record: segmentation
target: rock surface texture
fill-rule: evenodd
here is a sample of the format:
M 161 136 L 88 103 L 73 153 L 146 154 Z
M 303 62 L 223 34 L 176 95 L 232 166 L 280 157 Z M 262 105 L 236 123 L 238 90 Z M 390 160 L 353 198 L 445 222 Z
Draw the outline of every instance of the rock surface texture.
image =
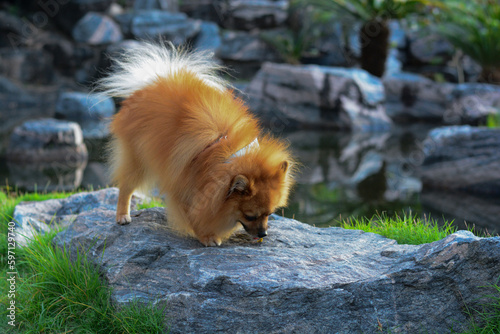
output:
M 172 333 L 209 333 L 220 332 L 243 333 L 375 333 L 381 329 L 394 333 L 415 333 L 420 332 L 449 333 L 451 329 L 465 331 L 468 321 L 464 307 L 476 307 L 481 301 L 481 296 L 489 292 L 484 286 L 496 282 L 500 274 L 500 238 L 479 238 L 468 232 L 458 232 L 438 242 L 417 246 L 399 245 L 394 241 L 374 234 L 338 228 L 317 228 L 295 221 L 275 216 L 270 222 L 269 236 L 261 243 L 254 243 L 245 235 L 237 234 L 220 247 L 205 248 L 196 240 L 180 237 L 168 231 L 164 209 L 156 208 L 132 212 L 133 220 L 130 225 L 120 226 L 114 223 L 114 204 L 118 190 L 111 188 L 99 192 L 78 194 L 64 200 L 40 203 L 29 211 L 29 220 L 46 220 L 55 214 L 57 219 L 68 215 L 73 219 L 67 230 L 57 235 L 57 243 L 90 249 L 89 254 L 102 268 L 104 276 L 114 289 L 113 296 L 117 303 L 124 303 L 136 298 L 167 303 L 166 318 Z M 17 206 L 15 219 L 24 221 Z
M 312 65 L 298 66 L 284 64 L 266 63 L 252 81 L 246 91 L 248 97 L 250 109 L 260 115 L 264 122 L 277 130 L 282 130 L 286 128 L 337 128 L 363 130 L 386 130 L 391 126 L 391 121 L 387 116 L 383 107 L 384 95 L 384 87 L 379 79 L 360 69 L 351 69 L 316 66 Z
M 432 130 L 424 142 L 424 152 L 425 158 L 421 167 L 421 178 L 424 188 L 459 190 L 470 193 L 500 198 L 500 158 L 498 154 L 500 147 L 500 129 L 478 128 L 467 126 L 451 126 Z

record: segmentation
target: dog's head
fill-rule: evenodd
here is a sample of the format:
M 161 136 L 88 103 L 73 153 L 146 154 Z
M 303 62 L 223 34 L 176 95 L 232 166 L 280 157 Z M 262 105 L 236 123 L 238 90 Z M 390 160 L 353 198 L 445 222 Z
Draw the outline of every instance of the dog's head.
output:
M 267 236 L 268 218 L 277 208 L 286 205 L 291 181 L 288 175 L 290 163 L 285 160 L 278 164 L 272 173 L 263 173 L 261 168 L 252 169 L 243 174 L 238 174 L 233 179 L 228 194 L 228 199 L 234 203 L 233 207 L 234 209 L 233 216 L 244 228 L 247 233 L 254 237 L 261 238 Z

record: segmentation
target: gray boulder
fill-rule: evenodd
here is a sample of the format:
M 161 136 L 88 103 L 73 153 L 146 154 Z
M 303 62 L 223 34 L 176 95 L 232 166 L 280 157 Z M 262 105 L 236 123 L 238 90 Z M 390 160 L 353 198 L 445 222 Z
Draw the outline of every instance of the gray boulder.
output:
M 478 128 L 467 126 L 451 126 L 432 130 L 424 142 L 424 148 L 423 152 L 425 156 L 420 173 L 424 188 L 429 188 L 451 190 L 457 190 L 494 197 L 500 197 L 500 157 L 498 153 L 500 149 L 500 129 Z
M 246 90 L 248 97 L 250 109 L 258 114 L 264 122 L 268 124 L 275 130 L 281 131 L 286 128 L 332 128 L 353 129 L 366 131 L 387 130 L 392 123 L 385 113 L 383 105 L 384 97 L 384 89 L 380 80 L 362 70 L 316 66 L 312 65 L 298 66 L 283 64 L 265 63 Z
M 14 129 L 11 135 L 7 151 L 7 157 L 9 161 L 19 163 L 32 163 L 71 162 L 76 163 L 86 161 L 88 156 L 81 129 L 77 123 L 53 119 L 28 120 Z
M 222 34 L 222 44 L 217 55 L 220 59 L 241 62 L 256 62 L 261 63 L 267 61 L 278 61 L 281 59 L 274 50 L 266 43 L 260 39 L 258 32 L 250 32 L 226 30 Z
M 174 13 L 158 10 L 143 10 L 131 15 L 130 31 L 134 38 L 139 39 L 152 39 L 163 38 L 171 41 L 176 45 L 180 45 L 186 43 L 187 40 L 195 37 L 199 32 L 201 28 L 201 21 L 188 18 L 186 14 L 182 13 Z
M 120 226 L 114 222 L 116 189 L 107 189 L 96 193 L 80 194 L 50 205 L 40 203 L 29 212 L 32 222 L 47 220 L 53 213 L 63 221 L 65 216 L 72 220 L 66 231 L 59 233 L 55 242 L 76 251 L 77 247 L 89 248 L 88 257 L 101 267 L 104 277 L 113 288 L 113 298 L 119 304 L 135 299 L 166 303 L 166 317 L 171 333 L 206 333 L 221 332 L 244 333 L 268 332 L 277 333 L 376 333 L 381 330 L 396 333 L 412 333 L 421 332 L 446 333 L 466 330 L 469 319 L 464 307 L 476 307 L 485 300 L 480 297 L 493 291 L 485 286 L 496 282 L 500 274 L 500 238 L 479 238 L 468 232 L 458 232 L 440 241 L 419 246 L 399 245 L 394 241 L 374 234 L 338 228 L 316 228 L 296 221 L 274 216 L 270 223 L 269 236 L 261 243 L 254 243 L 245 235 L 238 233 L 220 247 L 205 248 L 196 240 L 177 236 L 165 227 L 165 216 L 162 208 L 133 211 L 133 224 Z M 25 218 L 17 213 L 16 220 Z
M 455 84 L 447 83 L 439 83 L 419 75 L 401 72 L 388 75 L 383 78 L 386 97 L 385 105 L 388 116 L 397 120 L 419 119 L 419 120 L 439 122 L 445 124 L 477 124 L 483 121 L 488 115 L 500 113 L 500 87 L 493 85 L 474 83 Z
M 78 21 L 72 31 L 72 35 L 75 41 L 85 43 L 92 45 L 99 45 L 113 43 L 123 40 L 123 35 L 118 24 L 109 17 L 100 13 L 90 12 Z
M 453 100 L 448 106 L 444 115 L 444 122 L 448 124 L 477 124 L 477 123 L 485 120 L 488 115 L 500 113 L 500 87 L 496 85 L 483 84 L 479 83 L 464 83 L 462 84 L 455 85 L 453 93 Z
M 410 31 L 408 35 L 410 42 L 409 46 L 410 55 L 414 60 L 420 63 L 434 63 L 439 62 L 443 63 L 452 57 L 455 52 L 453 45 L 440 35 L 435 33 L 430 33 L 421 29 L 416 31 Z
M 386 76 L 382 79 L 386 95 L 386 99 L 385 104 L 387 115 L 395 119 L 418 119 L 432 121 L 442 121 L 447 107 L 452 100 L 452 94 L 454 85 L 438 83 L 419 75 L 401 72 L 403 73 L 395 73 Z
M 93 139 L 106 137 L 109 133 L 109 125 L 110 117 L 113 116 L 116 110 L 113 100 L 105 95 L 92 93 L 72 92 L 65 92 L 60 94 L 55 107 L 56 114 L 56 118 L 77 122 L 81 126 L 83 133 L 84 139 Z
M 255 1 L 233 0 L 228 3 L 227 13 L 225 11 L 225 23 L 226 27 L 238 30 L 266 29 L 278 27 L 284 24 L 288 17 L 289 0 L 261 0 Z
M 9 182 L 17 188 L 28 191 L 71 191 L 80 186 L 83 174 L 88 158 L 87 148 L 83 141 L 82 131 L 77 123 L 51 119 L 29 120 L 15 128 L 10 136 L 7 152 L 7 165 L 9 172 Z

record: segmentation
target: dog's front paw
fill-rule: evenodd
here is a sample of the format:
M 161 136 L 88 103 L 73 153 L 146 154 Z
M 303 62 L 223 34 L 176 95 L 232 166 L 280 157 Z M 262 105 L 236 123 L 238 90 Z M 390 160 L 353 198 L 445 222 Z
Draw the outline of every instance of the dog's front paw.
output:
M 116 219 L 117 224 L 122 225 L 126 225 L 130 223 L 131 221 L 131 219 L 130 215 L 126 214 L 120 214 L 122 215 L 117 214 Z
M 218 237 L 214 235 L 208 235 L 210 236 L 199 237 L 199 241 L 203 244 L 208 247 L 215 246 L 220 246 L 222 242 L 221 238 Z

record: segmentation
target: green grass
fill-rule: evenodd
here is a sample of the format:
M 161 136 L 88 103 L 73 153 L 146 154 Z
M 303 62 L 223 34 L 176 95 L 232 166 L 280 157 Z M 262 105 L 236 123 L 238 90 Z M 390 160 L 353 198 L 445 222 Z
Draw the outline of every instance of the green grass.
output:
M 27 333 L 162 333 L 166 330 L 164 322 L 164 308 L 135 301 L 121 307 L 112 304 L 111 299 L 112 289 L 104 281 L 98 268 L 87 256 L 87 249 L 76 249 L 71 253 L 69 249 L 56 247 L 52 241 L 58 230 L 44 235 L 35 236 L 26 247 L 15 249 L 16 295 L 16 328 L 7 324 L 7 310 L 4 306 L 0 312 L 3 319 L 0 323 L 0 332 Z M 7 272 L 13 271 L 8 266 L 6 255 L 7 251 L 7 224 L 14 210 L 14 206 L 21 201 L 34 200 L 42 200 L 68 197 L 71 193 L 37 194 L 10 194 L 0 190 L 0 218 L 2 229 L 2 257 L 0 273 L 1 278 L 0 285 L 3 291 L 8 291 Z M 7 293 L 0 296 L 2 305 L 8 305 L 10 300 Z
M 151 208 L 160 207 L 164 207 L 164 202 L 159 198 L 152 197 L 149 201 L 148 201 L 141 203 L 137 205 L 137 209 L 139 210 Z
M 347 229 L 352 229 L 375 233 L 382 235 L 388 238 L 396 240 L 400 244 L 408 244 L 417 245 L 437 241 L 457 231 L 451 224 L 451 222 L 445 222 L 444 226 L 439 226 L 435 220 L 429 219 L 423 220 L 415 216 L 410 212 L 401 216 L 397 215 L 390 217 L 384 213 L 375 215 L 371 218 L 350 218 L 341 222 L 340 226 Z
M 455 0 L 437 0 L 433 3 L 440 9 L 436 11 L 436 18 L 438 22 L 437 31 L 449 40 L 456 48 L 460 49 L 482 66 L 496 68 L 500 67 L 500 45 L 498 41 L 500 38 L 500 5 L 498 1 L 492 0 L 477 0 L 473 1 Z

